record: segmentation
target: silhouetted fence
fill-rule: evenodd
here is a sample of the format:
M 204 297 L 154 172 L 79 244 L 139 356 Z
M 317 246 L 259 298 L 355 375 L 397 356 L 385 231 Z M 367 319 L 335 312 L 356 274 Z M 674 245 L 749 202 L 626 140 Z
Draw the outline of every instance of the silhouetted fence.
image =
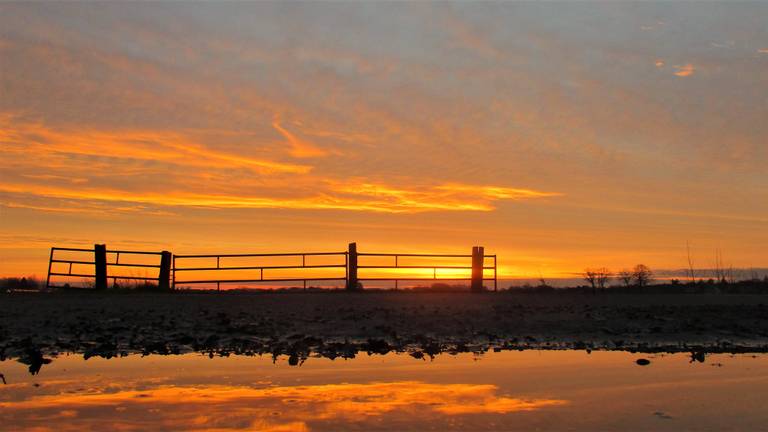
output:
M 172 254 L 167 251 L 158 252 L 115 250 L 107 250 L 106 245 L 96 244 L 93 249 L 51 247 L 46 288 L 58 287 L 51 284 L 51 276 L 68 277 L 73 277 L 93 279 L 93 288 L 98 289 L 106 289 L 108 279 L 112 279 L 115 286 L 118 280 L 131 280 L 147 282 L 156 282 L 159 289 L 170 289 L 169 284 Z M 157 276 L 151 277 L 147 276 L 125 275 L 112 274 L 108 269 L 116 267 L 148 269 L 157 269 Z M 156 256 L 160 261 L 156 264 L 120 262 L 121 256 Z M 57 257 L 57 252 L 66 252 L 79 258 L 69 258 Z M 67 272 L 59 271 L 53 267 L 62 264 L 67 267 Z M 93 273 L 86 273 L 81 270 L 84 266 L 88 267 L 92 266 Z M 108 257 L 113 257 L 113 261 L 109 261 Z M 73 272 L 73 266 L 77 267 Z
M 105 245 L 95 245 L 93 249 L 65 248 L 52 247 L 46 287 L 51 289 L 51 277 L 67 277 L 92 278 L 96 289 L 106 289 L 108 279 L 113 279 L 113 283 L 123 279 L 157 283 L 157 288 L 163 290 L 192 285 L 210 285 L 220 289 L 222 284 L 232 284 L 301 282 L 305 290 L 309 282 L 322 281 L 340 281 L 351 291 L 362 289 L 361 281 L 393 281 L 397 290 L 401 281 L 470 281 L 470 289 L 474 292 L 484 291 L 484 281 L 493 281 L 493 291 L 497 290 L 497 255 L 484 255 L 484 247 L 473 247 L 472 254 L 424 254 L 362 253 L 357 251 L 356 243 L 350 243 L 347 251 L 255 254 L 214 254 L 174 255 L 167 251 L 157 252 L 107 250 Z M 157 277 L 114 274 L 110 269 L 115 267 L 130 267 L 148 269 L 157 269 Z M 276 275 L 270 272 L 298 270 L 302 269 L 325 272 L 344 270 L 343 274 L 300 276 L 294 274 L 286 276 Z M 120 256 L 147 255 L 159 257 L 159 263 L 155 264 L 120 262 Z M 289 260 L 278 265 L 237 264 L 232 262 L 259 258 Z M 426 259 L 445 259 L 468 263 L 451 265 L 412 262 Z M 365 276 L 366 272 L 374 270 L 385 271 L 395 271 L 395 274 Z M 55 252 L 65 252 L 84 257 L 79 259 L 57 257 Z M 397 270 L 422 271 L 420 276 L 397 274 Z M 86 273 L 79 270 L 73 271 L 73 267 L 92 266 L 93 273 Z M 380 259 L 390 261 L 386 263 L 360 263 L 361 257 L 364 261 Z M 311 262 L 319 257 L 333 261 L 321 263 Z M 66 272 L 53 268 L 62 265 L 68 266 Z M 246 272 L 246 276 L 232 276 L 232 272 Z M 492 277 L 485 277 L 485 270 L 492 271 Z M 492 265 L 484 265 L 486 259 L 492 260 Z M 465 276 L 461 272 L 469 272 L 469 277 Z M 87 254 L 93 259 L 89 260 L 83 254 Z M 192 275 L 185 279 L 182 275 Z
M 393 260 L 391 264 L 385 265 L 357 265 L 355 269 L 399 269 L 426 270 L 431 272 L 431 276 L 413 277 L 409 276 L 399 277 L 358 277 L 357 281 L 394 281 L 396 289 L 401 281 L 471 281 L 470 287 L 472 291 L 482 291 L 484 287 L 483 281 L 493 281 L 494 291 L 497 290 L 497 255 L 484 255 L 484 247 L 473 247 L 473 254 L 405 254 L 383 253 L 356 253 L 356 257 L 387 257 Z M 469 265 L 426 265 L 403 264 L 403 258 L 454 259 L 464 259 L 471 260 Z M 441 270 L 459 271 L 464 270 L 471 271 L 471 277 L 439 274 Z M 484 270 L 493 270 L 493 277 L 484 278 Z M 494 263 L 489 266 L 484 266 L 484 258 L 491 258 Z M 352 248 L 349 253 L 352 254 Z
M 308 253 L 284 253 L 262 254 L 229 254 L 207 255 L 173 255 L 173 287 L 180 285 L 205 284 L 215 284 L 219 290 L 222 283 L 288 282 L 301 282 L 306 290 L 308 281 L 340 281 L 347 280 L 348 276 L 303 278 L 295 277 L 265 277 L 264 270 L 327 269 L 348 269 L 347 252 L 312 252 Z M 300 263 L 285 265 L 233 266 L 222 265 L 222 259 L 245 258 L 278 258 L 295 258 L 298 262 L 300 258 Z M 233 278 L 209 278 L 185 280 L 179 278 L 179 273 L 192 272 L 222 273 L 228 271 L 259 271 L 259 277 Z M 307 256 L 312 257 L 322 256 L 327 257 L 343 257 L 344 261 L 337 264 L 307 264 Z M 216 259 L 216 266 L 190 267 L 184 267 L 183 263 L 201 259 Z

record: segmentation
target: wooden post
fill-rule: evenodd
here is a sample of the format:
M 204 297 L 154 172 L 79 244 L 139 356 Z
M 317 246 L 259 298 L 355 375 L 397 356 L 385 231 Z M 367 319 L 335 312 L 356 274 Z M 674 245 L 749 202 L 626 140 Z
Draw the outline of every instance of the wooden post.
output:
M 161 290 L 170 290 L 170 272 L 171 268 L 172 256 L 171 252 L 167 251 L 161 251 L 161 258 L 159 274 L 158 287 Z
M 484 248 L 480 246 L 474 246 L 472 252 L 472 267 L 471 292 L 483 292 L 483 274 Z
M 348 250 L 347 277 L 347 284 L 346 289 L 351 291 L 358 290 L 358 256 L 357 252 L 356 243 L 352 242 L 354 243 L 349 243 Z
M 94 247 L 95 277 L 95 288 L 100 290 L 107 289 L 107 263 L 106 244 L 95 244 Z

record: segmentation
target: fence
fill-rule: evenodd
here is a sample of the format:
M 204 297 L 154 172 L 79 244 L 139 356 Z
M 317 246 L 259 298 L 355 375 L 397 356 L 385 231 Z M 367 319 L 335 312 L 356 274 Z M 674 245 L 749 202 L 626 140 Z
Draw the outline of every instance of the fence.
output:
M 164 290 L 189 285 L 214 285 L 221 290 L 221 284 L 277 282 L 301 282 L 305 290 L 311 281 L 341 281 L 349 291 L 362 289 L 361 281 L 393 281 L 397 290 L 401 281 L 470 281 L 470 289 L 474 292 L 484 291 L 484 281 L 493 281 L 493 291 L 497 290 L 497 255 L 484 255 L 484 247 L 474 247 L 471 254 L 420 254 L 364 253 L 358 252 L 356 243 L 350 243 L 347 251 L 333 252 L 301 252 L 295 253 L 174 255 L 167 251 L 155 252 L 107 250 L 105 245 L 95 245 L 94 250 L 51 247 L 48 276 L 46 287 L 54 287 L 51 283 L 51 276 L 91 278 L 95 280 L 94 286 L 98 289 L 106 288 L 108 279 L 119 280 L 123 279 L 149 281 L 156 281 L 159 289 Z M 335 271 L 344 269 L 343 275 L 302 277 L 269 275 L 273 271 L 298 270 L 300 269 Z M 134 267 L 158 269 L 158 277 L 149 277 L 114 275 L 109 271 L 109 267 Z M 275 258 L 295 260 L 295 262 L 279 265 L 227 265 L 227 261 L 260 258 Z M 120 255 L 153 255 L 161 257 L 159 264 L 120 263 Z M 413 276 L 399 274 L 382 276 L 365 276 L 366 272 L 374 270 L 398 270 L 425 271 L 427 275 Z M 403 261 L 433 259 L 468 260 L 468 265 L 453 265 L 413 263 L 403 263 Z M 56 259 L 55 251 L 63 251 L 93 254 L 93 261 L 66 259 Z M 73 266 L 94 265 L 94 274 L 73 272 Z M 359 264 L 360 258 L 364 260 L 380 258 L 393 261 L 385 264 Z M 308 257 L 312 260 L 318 257 L 336 259 L 331 263 L 308 263 Z M 54 264 L 68 264 L 68 272 L 53 271 Z M 246 277 L 227 277 L 222 273 L 249 272 Z M 446 271 L 459 272 L 470 271 L 470 277 L 455 274 L 445 275 Z M 181 275 L 205 273 L 203 277 L 184 279 Z M 485 277 L 485 270 L 492 271 L 492 277 Z M 492 265 L 484 265 L 485 259 L 492 259 Z M 114 262 L 109 262 L 107 256 L 114 254 Z M 199 264 L 201 260 L 209 264 Z
M 208 255 L 173 255 L 173 285 L 174 289 L 177 285 L 207 284 L 216 284 L 218 290 L 222 283 L 286 282 L 302 282 L 306 290 L 308 281 L 331 281 L 335 280 L 342 281 L 347 280 L 347 275 L 340 277 L 325 277 L 303 278 L 265 277 L 264 270 L 324 269 L 337 269 L 341 268 L 348 269 L 347 252 L 313 252 L 311 253 L 286 253 L 264 254 L 230 254 Z M 267 257 L 274 258 L 278 257 L 301 258 L 301 264 L 291 265 L 232 266 L 222 266 L 221 259 L 244 258 L 265 258 Z M 260 277 L 215 279 L 179 280 L 177 274 L 187 272 L 214 272 L 219 273 L 225 271 L 258 271 Z M 339 264 L 307 265 L 307 256 L 313 257 L 320 256 L 339 256 L 344 258 L 344 262 Z M 216 267 L 183 267 L 180 263 L 202 259 L 216 259 Z
M 378 257 L 393 258 L 393 263 L 388 265 L 356 265 L 356 269 L 396 269 L 431 270 L 433 277 L 358 277 L 357 281 L 394 281 L 396 290 L 400 281 L 459 281 L 463 280 L 471 281 L 470 287 L 472 291 L 483 291 L 483 281 L 493 281 L 493 290 L 497 291 L 497 255 L 484 255 L 484 247 L 473 247 L 473 254 L 405 254 L 383 253 L 357 253 L 354 244 L 350 244 L 350 256 L 356 257 L 353 261 L 357 264 L 357 257 Z M 424 265 L 402 264 L 402 258 L 455 259 L 471 259 L 471 265 Z M 439 270 L 471 270 L 471 277 L 451 276 L 438 275 Z M 483 265 L 485 257 L 493 259 L 493 265 L 487 266 Z M 484 270 L 493 270 L 493 277 L 484 277 Z
M 93 279 L 95 289 L 106 289 L 108 279 L 112 279 L 114 285 L 120 280 L 135 280 L 147 282 L 158 282 L 158 289 L 169 289 L 169 282 L 171 258 L 172 254 L 168 251 L 156 252 L 117 250 L 107 250 L 105 245 L 96 245 L 91 249 L 51 247 L 46 288 L 54 288 L 59 286 L 51 285 L 51 278 L 56 276 L 61 277 L 76 277 Z M 109 267 L 124 267 L 148 269 L 157 269 L 158 273 L 156 277 L 111 274 Z M 159 256 L 159 264 L 153 264 L 120 262 L 120 256 Z M 70 252 L 84 257 L 81 259 L 56 258 L 56 251 L 61 252 Z M 93 266 L 93 273 L 82 273 L 78 271 L 73 273 L 73 266 L 83 267 L 81 266 Z M 54 270 L 54 265 L 63 264 L 69 266 L 66 273 Z M 114 261 L 110 262 L 107 257 L 114 254 Z M 89 254 L 92 260 L 88 260 L 84 254 Z

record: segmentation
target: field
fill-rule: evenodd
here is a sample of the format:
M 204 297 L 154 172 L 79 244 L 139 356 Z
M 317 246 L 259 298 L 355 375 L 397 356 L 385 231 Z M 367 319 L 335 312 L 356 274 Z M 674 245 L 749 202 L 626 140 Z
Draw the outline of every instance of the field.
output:
M 218 355 L 287 355 L 293 365 L 313 356 L 352 358 L 361 352 L 376 353 L 404 351 L 419 359 L 445 353 L 468 352 L 482 353 L 488 350 L 543 349 L 626 350 L 648 352 L 691 352 L 693 360 L 713 352 L 768 352 L 768 296 L 758 295 L 687 295 L 569 294 L 345 292 L 308 293 L 186 293 L 164 294 L 138 293 L 95 293 L 13 294 L 0 296 L 0 358 L 15 358 L 30 365 L 30 370 L 38 369 L 50 357 L 65 353 L 77 353 L 89 356 L 113 357 L 131 353 L 172 354 L 196 351 Z

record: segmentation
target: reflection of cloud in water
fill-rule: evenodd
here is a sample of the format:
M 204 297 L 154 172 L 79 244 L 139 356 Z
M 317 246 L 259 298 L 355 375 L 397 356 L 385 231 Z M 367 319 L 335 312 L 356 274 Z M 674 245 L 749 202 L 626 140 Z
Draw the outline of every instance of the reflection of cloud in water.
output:
M 389 415 L 394 419 L 426 422 L 435 417 L 470 414 L 504 414 L 522 411 L 531 411 L 550 406 L 564 405 L 567 401 L 548 399 L 523 399 L 499 396 L 496 385 L 457 384 L 440 384 L 410 381 L 303 386 L 252 388 L 214 385 L 178 387 L 162 386 L 145 390 L 123 390 L 112 393 L 80 394 L 61 394 L 32 397 L 26 400 L 0 403 L 5 415 L 19 425 L 43 421 L 49 425 L 57 420 L 62 421 L 74 429 L 80 429 L 84 424 L 76 425 L 78 419 L 91 426 L 104 422 L 116 422 L 128 428 L 155 427 L 181 429 L 211 429 L 308 430 L 311 423 L 317 421 L 361 422 L 376 416 Z

